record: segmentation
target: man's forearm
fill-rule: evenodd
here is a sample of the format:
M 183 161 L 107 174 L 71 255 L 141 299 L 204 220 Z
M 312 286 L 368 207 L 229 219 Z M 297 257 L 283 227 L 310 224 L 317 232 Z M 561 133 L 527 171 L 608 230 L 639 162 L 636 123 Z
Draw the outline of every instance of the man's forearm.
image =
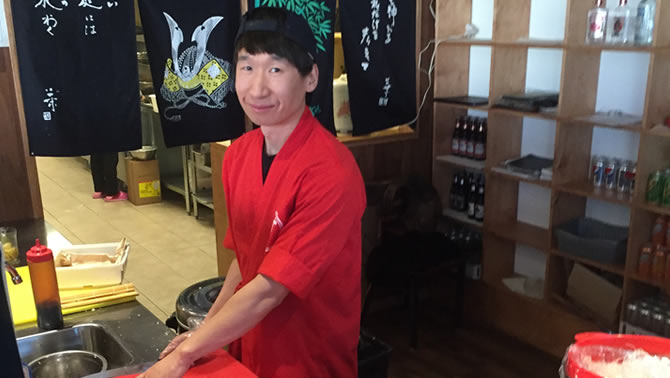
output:
M 178 354 L 180 359 L 190 363 L 222 347 L 239 338 L 256 325 L 273 309 L 281 303 L 288 293 L 288 289 L 273 280 L 262 275 L 258 275 L 223 304 L 222 308 L 208 317 L 207 321 L 173 352 Z
M 237 286 L 242 278 L 237 259 L 234 259 L 229 268 L 227 274 L 220 292 L 205 318 L 208 322 L 213 314 L 217 313 L 223 306 L 233 295 Z

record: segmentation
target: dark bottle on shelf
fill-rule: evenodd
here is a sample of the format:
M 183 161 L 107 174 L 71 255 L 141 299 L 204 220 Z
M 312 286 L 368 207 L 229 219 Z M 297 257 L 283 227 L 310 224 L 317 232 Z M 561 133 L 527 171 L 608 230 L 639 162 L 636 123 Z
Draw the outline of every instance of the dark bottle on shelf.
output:
M 460 181 L 460 174 L 456 173 L 451 181 L 451 190 L 449 193 L 449 204 L 452 209 L 457 210 L 458 210 L 459 206 L 458 205 L 458 194 L 459 190 L 458 188 L 458 184 Z
M 469 137 L 466 144 L 466 157 L 470 158 L 474 158 L 475 154 L 475 145 L 477 134 L 477 130 L 480 119 L 478 118 L 474 118 L 467 125 L 469 132 Z
M 477 198 L 478 188 L 477 180 L 475 180 L 473 176 L 471 179 L 469 186 L 468 195 L 468 199 L 467 214 L 468 218 L 475 219 L 475 203 Z
M 484 204 L 485 202 L 485 183 L 483 178 L 478 188 L 476 201 L 475 202 L 475 220 L 481 222 L 484 220 L 484 216 L 485 208 Z
M 459 187 L 458 206 L 457 210 L 464 212 L 467 210 L 467 183 L 466 181 L 467 177 L 464 171 L 463 174 L 460 175 L 458 188 Z
M 487 121 L 485 118 L 480 120 L 477 130 L 475 141 L 474 152 L 474 158 L 477 160 L 486 160 L 486 150 L 487 128 Z
M 467 145 L 470 138 L 470 130 L 469 126 L 472 121 L 472 117 L 466 117 L 462 124 L 461 132 L 459 142 L 459 156 L 467 157 Z
M 451 146 L 452 154 L 456 155 L 460 155 L 460 143 L 461 137 L 463 133 L 462 132 L 465 122 L 464 118 L 458 118 L 456 121 L 454 131 L 452 137 L 452 144 Z

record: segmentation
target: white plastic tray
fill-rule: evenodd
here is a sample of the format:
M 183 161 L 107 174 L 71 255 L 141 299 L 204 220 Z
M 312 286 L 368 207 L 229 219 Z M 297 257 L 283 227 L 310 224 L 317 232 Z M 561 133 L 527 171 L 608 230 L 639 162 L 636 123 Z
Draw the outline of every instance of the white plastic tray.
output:
M 119 260 L 113 264 L 101 264 L 83 265 L 68 267 L 57 267 L 56 270 L 59 289 L 68 289 L 116 285 L 122 282 L 131 245 L 127 244 L 126 249 Z M 77 245 L 63 249 L 54 253 L 56 258 L 59 254 L 65 252 L 73 254 L 106 254 L 109 256 L 114 256 L 119 243 L 104 243 L 102 244 L 97 244 Z

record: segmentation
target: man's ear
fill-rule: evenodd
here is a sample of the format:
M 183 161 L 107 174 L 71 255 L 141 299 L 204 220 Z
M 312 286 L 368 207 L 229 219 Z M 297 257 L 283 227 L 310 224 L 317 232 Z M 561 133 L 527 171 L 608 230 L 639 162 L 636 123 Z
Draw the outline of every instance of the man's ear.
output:
M 310 73 L 305 77 L 305 89 L 307 93 L 309 93 L 313 92 L 316 88 L 318 84 L 319 74 L 319 72 L 317 64 L 314 64 L 312 69 Z

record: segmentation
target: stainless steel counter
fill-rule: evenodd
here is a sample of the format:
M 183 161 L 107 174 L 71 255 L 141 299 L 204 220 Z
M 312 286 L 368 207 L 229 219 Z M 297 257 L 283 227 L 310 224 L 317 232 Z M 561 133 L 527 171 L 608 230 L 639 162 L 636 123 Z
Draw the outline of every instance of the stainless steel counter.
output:
M 70 327 L 77 324 L 88 323 L 100 324 L 117 337 L 133 356 L 132 365 L 156 360 L 163 349 L 175 335 L 173 331 L 165 326 L 162 320 L 157 318 L 137 301 L 133 301 L 100 309 L 68 315 L 64 317 L 65 327 Z M 34 323 L 25 327 L 20 327 L 15 330 L 16 336 L 18 338 L 39 333 L 40 331 Z

